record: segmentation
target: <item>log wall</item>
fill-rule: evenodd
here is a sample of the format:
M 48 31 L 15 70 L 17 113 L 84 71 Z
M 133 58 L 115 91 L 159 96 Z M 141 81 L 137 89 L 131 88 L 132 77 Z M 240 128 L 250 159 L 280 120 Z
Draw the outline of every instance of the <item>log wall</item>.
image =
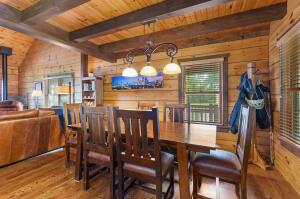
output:
M 70 72 L 75 72 L 75 102 L 81 102 L 81 87 L 80 64 L 80 53 L 57 46 L 37 40 L 33 44 L 28 53 L 25 60 L 21 65 L 19 69 L 19 93 L 24 102 L 29 102 L 30 107 L 34 107 L 33 99 L 31 96 L 32 91 L 35 85 L 34 82 L 37 81 L 42 81 L 44 76 L 55 73 Z M 39 103 L 43 108 L 44 104 L 44 99 L 41 97 Z
M 300 194 L 300 159 L 282 146 L 278 137 L 279 135 L 279 131 L 280 99 L 280 77 L 279 54 L 279 50 L 276 45 L 277 39 L 293 26 L 296 22 L 300 20 L 300 0 L 288 0 L 288 13 L 284 19 L 271 23 L 270 35 L 269 56 L 269 65 L 272 95 L 273 112 L 274 122 L 274 126 L 273 130 L 274 134 L 275 160 L 275 166 L 285 178 L 295 189 Z
M 31 46 L 34 40 L 34 39 L 30 37 L 20 33 L 4 28 L 0 26 L 0 46 L 3 46 L 8 47 L 13 49 L 13 53 L 12 55 L 8 57 L 8 83 L 9 81 L 8 88 L 8 98 L 11 99 L 17 99 L 18 95 L 18 88 L 19 84 L 18 80 L 19 72 L 19 67 L 23 61 L 25 57 L 27 52 Z M 0 55 L 0 83 L 2 80 L 2 58 Z M 2 86 L 0 86 L 0 97 L 2 92 L 2 90 L 1 92 Z

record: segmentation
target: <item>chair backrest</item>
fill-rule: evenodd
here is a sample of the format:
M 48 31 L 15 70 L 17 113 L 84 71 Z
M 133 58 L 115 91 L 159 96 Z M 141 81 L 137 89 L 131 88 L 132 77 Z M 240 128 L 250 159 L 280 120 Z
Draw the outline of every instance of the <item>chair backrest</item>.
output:
M 190 124 L 190 104 L 188 103 L 186 104 L 165 104 L 164 107 L 164 118 L 163 118 L 165 122 L 169 119 L 170 122 L 178 122 L 182 123 L 186 122 Z M 167 116 L 168 114 L 168 118 Z
M 114 139 L 113 132 L 113 106 L 93 107 L 89 107 L 83 105 L 81 109 L 82 110 L 81 119 L 82 123 L 81 123 L 83 134 L 83 144 L 84 150 L 92 151 L 104 154 L 111 154 L 112 156 Z
M 65 103 L 64 106 L 64 115 L 65 125 L 65 129 L 67 129 L 67 126 L 73 124 L 79 124 L 80 122 L 80 103 L 69 104 Z
M 158 105 L 158 103 L 157 102 L 153 103 L 155 102 L 140 102 L 139 100 L 138 104 L 138 108 L 136 109 L 141 110 L 152 110 L 153 107 L 157 107 Z
M 159 135 L 159 113 L 157 108 L 153 108 L 149 111 L 131 110 L 120 110 L 117 108 L 114 109 L 114 115 L 116 139 L 116 146 L 119 165 L 125 162 L 156 169 L 157 174 L 161 173 Z M 148 130 L 147 125 L 149 121 L 152 121 L 153 129 L 153 146 L 152 150 L 148 144 Z M 122 131 L 125 133 L 125 139 L 122 139 L 121 133 Z M 121 129 L 121 118 L 124 125 L 124 130 Z
M 248 161 L 250 153 L 251 146 L 252 134 L 254 124 L 255 114 L 255 109 L 252 107 L 244 105 L 242 105 L 240 113 L 239 128 L 239 134 L 237 146 L 236 153 L 242 166 L 242 170 L 247 169 Z

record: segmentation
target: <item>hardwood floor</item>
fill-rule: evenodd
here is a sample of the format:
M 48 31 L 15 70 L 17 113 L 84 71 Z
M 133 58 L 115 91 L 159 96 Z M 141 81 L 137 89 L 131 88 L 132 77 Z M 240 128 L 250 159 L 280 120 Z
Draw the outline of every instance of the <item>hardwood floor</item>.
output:
M 30 199 L 39 198 L 43 199 L 68 198 L 78 198 L 82 199 L 87 198 L 109 198 L 109 180 L 108 176 L 98 176 L 91 180 L 91 188 L 86 192 L 83 191 L 82 182 L 78 182 L 74 180 L 74 167 L 67 169 L 65 168 L 64 155 L 62 151 L 57 152 L 41 156 L 31 159 L 0 169 L 0 199 L 15 198 Z M 248 199 L 293 199 L 300 198 L 287 182 L 279 175 L 277 171 L 270 171 L 266 172 L 250 164 L 248 182 Z M 222 199 L 235 199 L 235 193 L 234 186 L 226 183 L 220 183 L 220 195 Z M 207 196 L 214 197 L 215 193 L 215 183 L 213 180 L 205 179 L 201 188 L 201 192 Z M 156 197 L 135 187 L 131 189 L 126 198 L 132 198 L 137 199 L 141 198 L 146 199 L 154 198 Z M 178 199 L 178 183 L 175 189 L 175 194 L 174 198 Z

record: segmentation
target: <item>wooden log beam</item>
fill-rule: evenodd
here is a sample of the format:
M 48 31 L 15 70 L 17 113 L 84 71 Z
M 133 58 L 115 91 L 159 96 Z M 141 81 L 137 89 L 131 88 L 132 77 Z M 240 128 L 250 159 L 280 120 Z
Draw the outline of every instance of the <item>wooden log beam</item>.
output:
M 89 1 L 90 0 L 42 0 L 21 12 L 22 13 L 22 21 L 28 23 L 35 24 L 39 22 L 44 21 L 54 16 L 64 12 L 68 10 L 83 4 Z
M 59 46 L 77 51 L 86 54 L 90 55 L 109 62 L 115 62 L 115 56 L 111 51 L 105 52 L 98 49 L 98 46 L 89 42 L 79 43 L 72 41 L 68 40 L 69 36 L 68 32 L 63 31 L 45 22 L 41 22 L 35 25 L 25 23 L 21 21 L 20 12 L 16 9 L 2 3 L 0 3 L 0 26 L 1 26 L 29 35 L 33 37 Z
M 237 28 L 223 31 L 220 32 L 207 34 L 203 36 L 193 38 L 185 39 L 178 41 L 173 42 L 179 47 L 179 49 L 212 44 L 228 42 L 233 41 L 258 37 L 263 36 L 267 36 L 269 35 L 270 25 L 269 23 L 261 23 L 263 24 L 254 25 L 241 28 Z M 122 51 L 124 52 L 120 52 L 116 53 L 117 60 L 125 57 L 128 52 L 129 51 Z M 157 51 L 158 52 L 163 52 L 167 49 L 162 48 Z M 142 54 L 135 54 L 138 55 L 144 55 Z
M 171 17 L 178 16 L 188 12 L 192 12 L 214 6 L 221 3 L 227 2 L 233 0 L 167 0 L 160 3 L 129 13 L 125 14 L 109 20 L 102 22 L 97 23 L 93 25 L 74 31 L 70 33 L 70 39 L 75 40 L 80 42 L 85 41 L 94 37 L 100 36 L 108 34 L 139 25 L 146 21 L 152 20 L 156 18 L 160 20 L 165 19 Z
M 204 21 L 163 31 L 157 32 L 155 36 L 157 43 L 168 42 L 173 42 L 177 40 L 181 40 L 183 38 L 189 38 L 207 34 L 226 30 L 250 25 L 278 20 L 282 18 L 286 15 L 287 7 L 287 3 L 280 3 L 274 5 L 244 12 L 226 16 Z M 113 51 L 113 52 L 140 47 L 142 47 L 145 45 L 144 36 L 139 36 L 137 37 L 131 38 L 123 40 L 102 45 L 99 46 L 99 49 L 106 51 Z M 153 34 L 149 34 L 148 36 L 153 38 Z

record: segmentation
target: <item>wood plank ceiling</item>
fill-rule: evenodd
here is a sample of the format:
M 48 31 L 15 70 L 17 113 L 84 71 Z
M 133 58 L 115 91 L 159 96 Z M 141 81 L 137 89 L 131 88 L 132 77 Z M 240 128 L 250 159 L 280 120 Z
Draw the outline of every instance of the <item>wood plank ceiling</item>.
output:
M 110 47 L 110 44 L 126 44 L 126 41 L 131 38 L 138 38 L 144 34 L 144 29 L 142 23 L 137 23 L 131 15 L 130 18 L 134 23 L 127 25 L 123 17 L 117 17 L 127 14 L 127 17 L 132 13 L 148 9 L 152 6 L 160 6 L 161 13 L 157 12 L 157 16 L 165 16 L 155 24 L 155 30 L 158 32 L 165 32 L 180 27 L 184 27 L 194 23 L 196 28 L 197 24 L 206 23 L 210 26 L 211 23 L 218 23 L 218 20 L 214 21 L 208 21 L 216 18 L 222 19 L 226 16 L 233 15 L 232 19 L 239 17 L 238 13 L 243 13 L 247 11 L 254 10 L 265 7 L 267 9 L 261 9 L 259 16 L 267 16 L 265 20 L 261 20 L 255 19 L 257 13 L 252 13 L 253 16 L 245 15 L 245 21 L 239 23 L 239 28 L 236 33 L 246 32 L 244 33 L 249 36 L 255 35 L 241 30 L 241 27 L 245 26 L 245 30 L 249 31 L 253 31 L 254 29 L 249 29 L 249 25 L 253 26 L 256 23 L 262 23 L 263 28 L 254 28 L 265 33 L 262 34 L 268 34 L 265 30 L 269 25 L 270 21 L 282 18 L 286 11 L 286 4 L 282 4 L 278 9 L 270 6 L 281 3 L 286 2 L 286 0 L 200 0 L 194 0 L 193 4 L 191 0 L 117 0 L 90 0 L 85 2 L 81 2 L 77 5 L 73 7 L 68 7 L 58 12 L 46 15 L 43 20 L 43 25 L 52 30 L 62 32 L 63 36 L 68 36 L 67 40 L 73 39 L 73 35 L 80 33 L 79 35 L 85 34 L 100 29 L 107 28 L 108 32 L 99 33 L 97 32 L 93 35 L 89 35 L 85 38 L 79 39 L 81 43 L 76 44 L 76 41 L 65 41 L 65 45 L 75 45 L 82 53 L 89 53 L 89 51 L 85 52 L 81 45 L 87 45 L 90 50 L 97 51 L 96 46 L 100 46 L 97 50 L 105 50 L 97 52 L 102 55 L 95 53 L 91 55 L 111 61 L 117 57 L 116 51 L 121 56 L 120 52 L 116 50 L 109 52 L 109 48 L 105 48 L 105 46 Z M 24 13 L 34 6 L 35 4 L 50 1 L 48 0 L 0 0 L 0 3 L 10 6 Z M 163 15 L 163 9 L 174 9 L 177 13 L 169 11 L 169 15 Z M 144 14 L 136 13 L 132 16 L 150 17 L 152 14 Z M 196 32 L 192 37 L 203 37 L 203 32 Z M 187 46 L 180 37 L 181 41 L 176 43 L 183 46 Z M 202 7 L 198 5 L 204 5 L 208 2 L 216 3 Z M 215 34 L 222 31 L 220 30 L 208 32 Z M 222 39 L 216 39 L 211 42 L 218 42 L 223 41 Z M 147 29 L 147 33 L 151 34 L 153 30 Z M 224 32 L 230 28 L 223 27 Z M 63 2 L 69 2 L 66 0 L 60 0 Z M 190 41 L 191 37 L 185 37 Z M 108 57 L 104 54 L 112 54 Z M 198 42 L 199 44 L 208 42 Z M 134 47 L 143 47 L 141 46 L 131 46 Z M 109 30 L 111 26 L 115 27 Z M 94 24 L 98 25 L 97 29 Z M 189 1 L 191 5 L 187 5 Z M 106 24 L 102 22 L 110 22 Z M 123 24 L 118 27 L 116 25 Z M 167 4 L 163 5 L 164 1 Z M 279 11 L 281 13 L 274 13 Z

